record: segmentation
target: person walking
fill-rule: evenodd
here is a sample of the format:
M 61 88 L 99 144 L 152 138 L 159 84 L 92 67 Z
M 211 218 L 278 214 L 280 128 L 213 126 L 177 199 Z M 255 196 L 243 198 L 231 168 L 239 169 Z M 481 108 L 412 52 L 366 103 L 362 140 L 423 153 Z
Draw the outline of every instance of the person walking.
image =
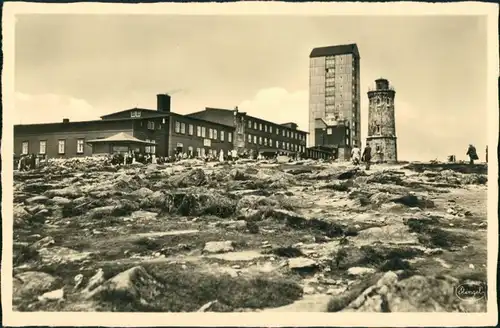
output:
M 357 166 L 360 162 L 361 150 L 356 146 L 355 145 L 351 152 L 351 155 L 352 163 Z
M 472 165 L 474 164 L 474 160 L 478 160 L 479 159 L 477 153 L 476 148 L 471 144 L 470 144 L 467 151 L 466 155 L 469 156 L 471 166 Z
M 367 145 L 364 149 L 362 157 L 362 161 L 364 161 L 366 165 L 366 170 L 368 170 L 370 169 L 371 155 L 371 149 L 370 145 Z

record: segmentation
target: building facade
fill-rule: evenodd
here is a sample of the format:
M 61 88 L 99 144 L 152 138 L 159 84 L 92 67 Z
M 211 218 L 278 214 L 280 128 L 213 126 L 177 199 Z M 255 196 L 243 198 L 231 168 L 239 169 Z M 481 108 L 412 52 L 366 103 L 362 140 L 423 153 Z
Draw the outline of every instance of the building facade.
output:
M 217 122 L 234 127 L 234 148 L 240 153 L 253 151 L 255 153 L 269 153 L 282 152 L 290 154 L 305 154 L 306 150 L 306 146 L 307 132 L 299 130 L 297 124 L 291 123 L 278 124 L 252 116 L 240 111 L 236 107 L 234 110 L 215 108 L 205 108 L 205 110 L 186 115 L 188 116 L 201 119 L 206 121 Z
M 313 49 L 310 55 L 309 100 L 309 131 L 315 131 L 316 119 L 322 119 L 326 121 L 345 121 L 351 132 L 348 143 L 350 147 L 355 145 L 361 148 L 360 101 L 360 55 L 356 44 L 351 44 L 347 45 L 342 45 L 317 48 Z M 308 143 L 310 147 L 320 145 L 316 140 L 316 133 L 311 133 Z
M 170 111 L 170 95 L 157 95 L 157 109 L 134 108 L 121 111 L 102 116 L 100 120 L 76 122 L 70 122 L 67 118 L 60 123 L 20 125 L 14 126 L 14 152 L 18 155 L 34 153 L 52 158 L 77 157 L 89 156 L 93 154 L 92 145 L 87 143 L 88 140 L 108 138 L 119 133 L 125 133 L 138 139 L 153 143 L 145 148 L 146 153 L 153 153 L 159 156 L 172 156 L 178 151 L 189 153 L 204 155 L 219 153 L 221 149 L 226 153 L 233 149 L 233 139 L 234 127 L 177 114 Z
M 375 81 L 375 88 L 368 92 L 369 103 L 368 126 L 368 132 L 367 143 L 372 148 L 373 160 L 377 162 L 397 162 L 397 143 L 395 117 L 395 110 L 394 101 L 396 92 L 390 85 L 388 80 L 382 78 Z
M 333 154 L 334 154 L 335 158 L 341 161 L 346 161 L 350 159 L 350 153 L 352 148 L 350 145 L 350 140 L 351 131 L 349 125 L 345 120 L 335 121 L 330 121 L 326 122 L 322 119 L 316 119 L 315 126 L 315 131 L 316 147 L 320 147 L 323 149 L 330 149 Z

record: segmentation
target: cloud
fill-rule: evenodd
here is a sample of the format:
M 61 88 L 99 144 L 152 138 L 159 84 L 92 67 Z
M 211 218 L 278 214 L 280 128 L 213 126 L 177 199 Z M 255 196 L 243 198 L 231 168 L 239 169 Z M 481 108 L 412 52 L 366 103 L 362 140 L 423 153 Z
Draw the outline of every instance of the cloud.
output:
M 70 96 L 53 94 L 28 94 L 16 92 L 15 97 L 15 107 L 13 120 L 13 124 L 29 124 L 59 122 L 64 118 L 68 118 L 72 121 L 95 120 L 107 112 L 90 104 L 86 101 L 82 99 L 74 98 Z
M 290 92 L 283 88 L 277 87 L 273 87 L 259 90 L 252 99 L 242 101 L 238 106 L 240 110 L 246 112 L 252 116 L 261 118 L 276 123 L 281 123 L 294 122 L 298 124 L 300 130 L 308 131 L 308 90 L 301 90 L 294 92 Z

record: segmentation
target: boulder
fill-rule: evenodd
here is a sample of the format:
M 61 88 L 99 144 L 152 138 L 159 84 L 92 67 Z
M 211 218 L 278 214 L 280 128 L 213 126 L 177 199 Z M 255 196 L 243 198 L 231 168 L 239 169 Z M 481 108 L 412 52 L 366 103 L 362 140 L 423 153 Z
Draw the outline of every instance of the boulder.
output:
M 415 275 L 401 279 L 396 273 L 389 271 L 372 286 L 363 291 L 357 298 L 344 308 L 344 312 L 350 311 L 363 312 L 482 312 L 486 311 L 486 303 L 484 298 L 471 302 L 467 300 L 462 300 L 455 295 L 456 287 L 460 284 L 458 280 L 449 276 L 439 276 L 441 277 Z
M 217 253 L 221 253 L 230 252 L 234 250 L 233 242 L 231 241 L 214 241 L 210 242 L 207 242 L 203 250 L 204 253 L 213 253 L 211 254 Z
M 78 188 L 74 186 L 70 186 L 62 189 L 55 189 L 49 190 L 45 192 L 45 196 L 50 197 L 52 198 L 56 196 L 68 198 L 72 199 L 77 198 L 83 195 L 82 191 Z
M 107 300 L 111 302 L 126 302 L 146 304 L 153 303 L 158 297 L 164 293 L 164 286 L 152 276 L 141 266 L 137 266 L 120 273 L 105 282 L 86 295 L 87 299 Z
M 41 302 L 54 301 L 59 301 L 64 299 L 64 290 L 63 288 L 52 291 L 48 292 L 47 292 L 42 295 L 38 297 L 38 300 Z
M 86 292 L 87 294 L 105 282 L 104 273 L 104 272 L 100 267 L 97 272 L 89 280 L 87 284 L 87 285 L 83 291 L 84 295 Z
M 159 191 L 156 191 L 154 192 L 148 196 L 148 199 L 152 207 L 162 207 L 165 201 L 165 195 L 163 192 Z
M 303 270 L 316 269 L 318 266 L 317 262 L 311 259 L 304 257 L 298 257 L 296 258 L 292 258 L 288 260 L 288 265 L 291 270 Z
M 16 275 L 13 284 L 13 298 L 18 298 L 38 296 L 59 286 L 61 282 L 60 280 L 47 273 L 34 271 L 28 271 Z
M 51 248 L 43 248 L 37 251 L 43 262 L 51 264 L 58 263 L 78 262 L 88 258 L 92 254 L 87 252 L 79 252 L 66 247 L 54 246 L 49 247 Z
M 61 206 L 67 205 L 71 203 L 71 199 L 70 201 L 68 198 L 56 196 L 50 200 L 50 202 L 55 204 Z M 76 199 L 75 200 L 76 202 Z
M 14 227 L 23 227 L 27 220 L 31 219 L 31 214 L 29 214 L 23 206 L 19 205 L 14 205 L 13 210 Z
M 372 268 L 360 267 L 350 267 L 347 272 L 349 275 L 356 276 L 362 276 L 368 274 L 374 273 L 376 270 Z
M 107 206 L 97 207 L 92 209 L 88 212 L 88 216 L 93 219 L 98 219 L 103 218 L 103 217 L 112 215 L 116 207 L 111 205 L 112 206 Z
M 145 211 L 136 211 L 131 214 L 131 218 L 134 220 L 155 220 L 158 215 L 158 213 L 151 212 Z
M 203 186 L 207 184 L 207 178 L 204 171 L 200 168 L 197 168 L 186 172 L 175 175 L 168 179 L 168 182 L 170 186 L 178 188 L 195 187 Z
M 27 199 L 25 200 L 26 204 L 30 205 L 35 204 L 45 204 L 49 199 L 48 197 L 41 195 L 37 196 L 35 196 Z
M 243 171 L 238 169 L 235 169 L 230 172 L 230 176 L 231 176 L 233 180 L 238 181 L 247 181 L 252 179 L 252 177 L 248 174 Z
M 392 198 L 392 202 L 399 204 L 402 204 L 408 207 L 417 207 L 422 209 L 435 207 L 434 202 L 426 199 L 420 198 L 415 195 L 414 195 L 409 194 L 404 196 L 393 199 Z
M 146 198 L 152 195 L 153 193 L 154 192 L 149 189 L 144 187 L 141 188 L 132 192 L 132 196 L 133 195 L 139 198 Z
M 50 246 L 55 244 L 55 242 L 53 238 L 49 236 L 47 236 L 36 242 L 32 244 L 32 246 L 34 249 L 38 249 L 46 247 L 50 247 Z

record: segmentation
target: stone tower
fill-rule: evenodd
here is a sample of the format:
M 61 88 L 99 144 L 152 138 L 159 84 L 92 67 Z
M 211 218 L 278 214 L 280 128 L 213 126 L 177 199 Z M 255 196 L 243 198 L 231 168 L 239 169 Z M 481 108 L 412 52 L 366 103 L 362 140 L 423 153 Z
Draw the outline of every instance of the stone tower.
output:
M 397 142 L 395 124 L 395 108 L 394 103 L 395 95 L 395 91 L 389 84 L 387 79 L 380 78 L 375 81 L 375 89 L 371 89 L 368 92 L 369 104 L 367 144 L 369 144 L 372 150 L 372 161 L 377 162 L 397 162 Z

